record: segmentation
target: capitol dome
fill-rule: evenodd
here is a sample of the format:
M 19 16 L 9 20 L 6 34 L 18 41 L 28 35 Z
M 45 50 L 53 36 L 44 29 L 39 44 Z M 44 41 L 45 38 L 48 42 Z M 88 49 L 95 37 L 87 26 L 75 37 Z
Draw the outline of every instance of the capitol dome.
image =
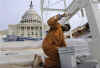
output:
M 33 8 L 32 2 L 31 0 L 30 7 L 24 14 L 21 19 L 20 23 L 15 25 L 9 25 L 8 27 L 9 31 L 9 35 L 14 35 L 24 37 L 32 38 L 37 39 L 41 39 L 42 37 L 42 20 L 40 16 L 35 12 Z
M 22 17 L 20 24 L 21 23 L 35 23 L 33 24 L 38 23 L 42 23 L 41 17 L 35 12 L 37 11 L 34 11 L 33 6 L 31 1 L 30 7 L 24 14 Z

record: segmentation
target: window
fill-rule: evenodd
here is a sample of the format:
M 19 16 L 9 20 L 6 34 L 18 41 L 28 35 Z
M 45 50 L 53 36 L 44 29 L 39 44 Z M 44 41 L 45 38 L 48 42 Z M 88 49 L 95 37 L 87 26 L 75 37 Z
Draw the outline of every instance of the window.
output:
M 37 21 L 37 23 L 40 23 L 42 21 Z
M 27 27 L 27 30 L 31 29 L 29 28 L 31 27 Z
M 38 27 L 35 27 L 36 30 L 38 30 Z
M 32 35 L 34 35 L 34 32 L 32 32 Z
M 42 27 L 39 28 L 42 29 Z
M 37 20 L 33 20 L 33 22 L 37 22 Z
M 21 27 L 21 30 L 24 30 L 24 27 Z
M 35 27 L 31 27 L 31 30 L 35 29 L 33 28 Z

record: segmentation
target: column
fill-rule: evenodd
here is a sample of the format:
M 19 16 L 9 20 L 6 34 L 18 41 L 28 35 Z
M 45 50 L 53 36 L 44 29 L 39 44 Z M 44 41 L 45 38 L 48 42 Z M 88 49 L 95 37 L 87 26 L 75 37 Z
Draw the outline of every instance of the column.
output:
M 21 24 L 19 24 L 20 30 L 19 28 L 20 33 L 19 31 L 19 36 L 21 36 Z
M 25 37 L 27 37 L 27 27 L 26 25 Z
M 32 33 L 31 26 L 30 27 L 30 37 L 32 37 Z

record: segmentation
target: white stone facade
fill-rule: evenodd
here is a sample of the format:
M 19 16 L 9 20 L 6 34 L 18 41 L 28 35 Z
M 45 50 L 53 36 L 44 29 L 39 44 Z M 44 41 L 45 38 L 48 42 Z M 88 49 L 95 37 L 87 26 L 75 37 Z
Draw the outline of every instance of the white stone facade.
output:
M 42 38 L 42 22 L 41 18 L 34 10 L 32 6 L 32 2 L 30 5 L 30 8 L 26 11 L 22 17 L 22 18 L 19 24 L 11 25 L 13 24 L 8 25 L 8 33 L 9 35 L 13 35 L 25 37 L 39 38 Z

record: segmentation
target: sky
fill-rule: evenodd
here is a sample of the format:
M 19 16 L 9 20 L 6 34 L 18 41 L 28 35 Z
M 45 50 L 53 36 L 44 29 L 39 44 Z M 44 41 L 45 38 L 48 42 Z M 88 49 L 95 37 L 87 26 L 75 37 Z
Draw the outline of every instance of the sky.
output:
M 8 24 L 15 24 L 19 23 L 20 19 L 21 21 L 21 16 L 23 16 L 23 14 L 24 14 L 26 10 L 28 10 L 30 2 L 30 0 L 0 0 L 0 30 L 7 29 L 8 28 Z M 59 0 L 49 0 L 49 4 L 50 3 L 48 6 L 48 1 L 46 0 L 45 1 L 44 7 L 55 8 L 64 8 L 64 6 L 63 2 L 60 1 L 59 3 Z M 80 23 L 84 20 L 82 19 L 81 21 L 80 14 L 79 12 L 77 16 L 76 14 L 70 21 L 71 24 L 73 28 L 77 28 L 75 27 L 81 24 Z M 50 17 L 55 15 L 59 13 L 63 13 L 61 12 L 53 12 L 55 11 L 50 12 L 52 11 L 48 12 L 50 11 L 46 12 L 45 10 L 44 14 L 44 18 L 45 22 L 44 20 L 45 24 L 46 22 L 49 18 Z M 41 15 L 40 10 L 40 0 L 31 0 L 33 1 L 34 9 L 39 15 Z M 67 1 L 67 7 L 71 2 L 73 0 L 67 0 L 66 3 Z M 86 21 L 85 19 L 84 21 Z
M 0 30 L 5 29 L 9 28 L 8 27 L 8 24 L 15 24 L 19 23 L 19 22 L 21 18 L 21 17 L 24 13 L 29 7 L 28 4 L 29 6 L 29 1 L 25 0 L 0 0 Z M 35 0 L 35 1 L 36 1 L 37 0 Z M 37 10 L 38 10 L 38 9 L 37 8 Z

